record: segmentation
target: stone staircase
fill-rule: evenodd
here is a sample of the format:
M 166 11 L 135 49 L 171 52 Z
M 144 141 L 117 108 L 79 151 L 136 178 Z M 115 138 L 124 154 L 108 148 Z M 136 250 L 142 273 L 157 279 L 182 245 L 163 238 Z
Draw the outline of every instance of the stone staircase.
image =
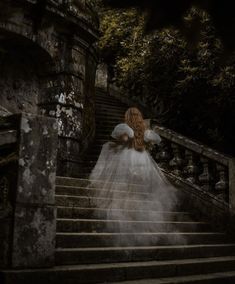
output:
M 235 279 L 235 271 L 231 273 L 235 266 L 235 243 L 229 242 L 228 238 L 224 232 L 213 230 L 210 225 L 202 220 L 196 220 L 190 212 L 184 212 L 180 206 L 176 212 L 161 212 L 155 211 L 155 203 L 152 199 L 151 194 L 140 191 L 130 195 L 123 191 L 116 192 L 116 198 L 128 201 L 130 210 L 125 210 L 121 205 L 110 213 L 106 207 L 102 208 L 103 200 L 97 210 L 96 206 L 99 202 L 96 192 L 102 189 L 89 189 L 87 178 L 96 162 L 102 146 L 108 140 L 113 127 L 118 123 L 122 122 L 127 106 L 113 98 L 99 92 L 96 99 L 96 136 L 93 144 L 84 159 L 84 170 L 81 175 L 81 179 L 74 179 L 61 177 L 57 178 L 56 198 L 57 206 L 57 240 L 56 263 L 58 267 L 64 265 L 73 270 L 73 276 L 69 275 L 70 280 L 75 283 L 107 283 L 130 280 L 125 283 L 211 283 L 215 281 L 229 281 L 230 278 Z M 148 211 L 142 201 L 147 202 L 149 210 Z
M 120 283 L 124 284 L 177 283 L 235 283 L 235 244 L 225 232 L 216 229 L 204 220 L 199 220 L 189 212 L 179 205 L 175 211 L 157 211 L 155 202 L 152 195 L 141 190 L 129 193 L 121 190 L 115 193 L 119 206 L 110 212 L 104 205 L 104 198 L 98 198 L 96 193 L 103 189 L 97 188 L 89 188 L 89 182 L 87 178 L 97 159 L 103 143 L 108 140 L 113 127 L 118 123 L 123 121 L 124 113 L 127 107 L 115 99 L 101 93 L 97 96 L 96 107 L 97 111 L 96 116 L 97 125 L 95 141 L 84 159 L 84 170 L 78 178 L 57 177 L 56 186 L 57 222 L 55 268 L 9 271 L 5 271 L 5 283 L 60 283 L 64 284 L 87 283 Z M 128 205 L 129 210 L 122 206 L 122 202 Z M 101 205 L 96 208 L 97 204 Z
M 110 135 L 114 127 L 119 123 L 123 122 L 124 118 L 125 111 L 127 110 L 128 106 L 113 98 L 107 95 L 101 91 L 97 91 L 96 102 L 96 135 L 92 144 L 86 153 L 83 158 L 81 169 L 81 173 L 77 175 L 82 178 L 87 178 L 89 175 L 97 160 L 103 144 L 110 139 Z

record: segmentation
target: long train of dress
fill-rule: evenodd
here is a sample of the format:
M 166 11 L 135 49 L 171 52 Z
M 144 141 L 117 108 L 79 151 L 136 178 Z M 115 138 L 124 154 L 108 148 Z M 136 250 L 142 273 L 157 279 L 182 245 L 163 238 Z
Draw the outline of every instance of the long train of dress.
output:
M 177 201 L 175 188 L 171 185 L 164 175 L 161 170 L 151 156 L 148 151 L 137 151 L 133 148 L 129 148 L 122 145 L 119 145 L 114 142 L 106 142 L 103 146 L 97 162 L 89 178 L 91 187 L 102 189 L 97 197 L 104 198 L 109 197 L 109 201 L 105 205 L 110 209 L 118 208 L 119 204 L 118 199 L 118 191 L 125 191 L 129 196 L 133 193 L 138 192 L 143 193 L 150 193 L 155 204 L 154 210 L 159 211 L 163 211 L 172 210 L 175 206 Z M 123 209 L 139 209 L 137 208 L 128 208 L 128 201 L 126 205 L 123 199 L 121 205 Z M 144 209 L 144 202 L 141 208 Z M 144 200 L 144 194 L 143 195 L 143 202 Z

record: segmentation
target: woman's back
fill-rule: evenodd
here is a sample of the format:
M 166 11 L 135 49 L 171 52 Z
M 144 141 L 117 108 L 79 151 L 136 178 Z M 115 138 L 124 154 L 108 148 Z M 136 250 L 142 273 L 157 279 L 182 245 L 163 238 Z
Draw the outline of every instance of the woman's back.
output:
M 146 126 L 143 118 L 141 113 L 138 109 L 133 107 L 128 109 L 125 114 L 125 122 L 129 127 L 133 129 L 134 133 L 134 136 L 132 140 L 131 139 L 132 146 L 135 150 L 140 151 L 146 150 L 145 149 L 144 135 L 146 128 Z

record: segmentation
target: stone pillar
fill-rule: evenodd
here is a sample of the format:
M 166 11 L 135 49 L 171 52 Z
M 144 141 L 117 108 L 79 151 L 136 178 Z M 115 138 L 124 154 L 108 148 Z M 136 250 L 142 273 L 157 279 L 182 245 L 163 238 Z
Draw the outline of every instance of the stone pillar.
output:
M 49 76 L 42 92 L 39 105 L 41 110 L 40 113 L 47 116 L 55 117 L 58 122 L 58 134 L 59 138 L 58 149 L 58 155 L 57 174 L 63 176 L 75 176 L 79 174 L 80 153 L 81 153 L 86 135 L 89 130 L 89 126 L 94 132 L 94 121 L 90 122 L 88 126 L 87 125 L 86 115 L 89 111 L 90 104 L 89 101 L 91 101 L 93 105 L 90 109 L 94 111 L 94 98 L 90 99 L 89 85 L 94 86 L 96 63 L 94 62 L 92 67 L 90 69 L 89 62 L 92 57 L 90 52 L 84 48 L 80 48 L 78 44 L 67 40 L 62 40 L 58 46 L 58 61 L 54 73 Z M 90 116 L 92 116 L 94 120 L 94 113 L 90 113 Z M 89 82 L 92 78 L 93 82 Z M 92 91 L 92 95 L 94 95 L 94 91 Z
M 54 266 L 56 225 L 55 189 L 56 167 L 57 141 L 57 124 L 55 119 L 46 117 L 23 114 L 17 116 L 19 137 L 18 148 L 18 166 L 15 191 L 15 200 L 13 206 L 13 227 L 11 267 L 37 267 Z

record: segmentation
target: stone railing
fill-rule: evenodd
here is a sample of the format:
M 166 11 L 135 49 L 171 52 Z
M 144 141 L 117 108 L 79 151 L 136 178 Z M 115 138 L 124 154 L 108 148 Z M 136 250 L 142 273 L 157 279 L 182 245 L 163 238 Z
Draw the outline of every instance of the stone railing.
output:
M 0 117 L 0 229 L 0 267 L 29 267 L 54 266 L 55 239 L 55 217 L 56 215 L 55 196 L 56 159 L 58 138 L 57 121 L 53 118 L 24 114 L 17 114 L 4 117 Z
M 197 142 L 191 140 L 166 128 L 157 125 L 157 123 L 153 120 L 149 120 L 150 127 L 160 135 L 162 139 L 161 144 L 152 150 L 152 155 L 162 169 L 171 176 L 194 187 L 205 198 L 213 200 L 213 204 L 217 203 L 225 209 L 228 207 L 228 210 L 234 214 L 235 210 L 235 159 L 231 157 L 222 154 Z

